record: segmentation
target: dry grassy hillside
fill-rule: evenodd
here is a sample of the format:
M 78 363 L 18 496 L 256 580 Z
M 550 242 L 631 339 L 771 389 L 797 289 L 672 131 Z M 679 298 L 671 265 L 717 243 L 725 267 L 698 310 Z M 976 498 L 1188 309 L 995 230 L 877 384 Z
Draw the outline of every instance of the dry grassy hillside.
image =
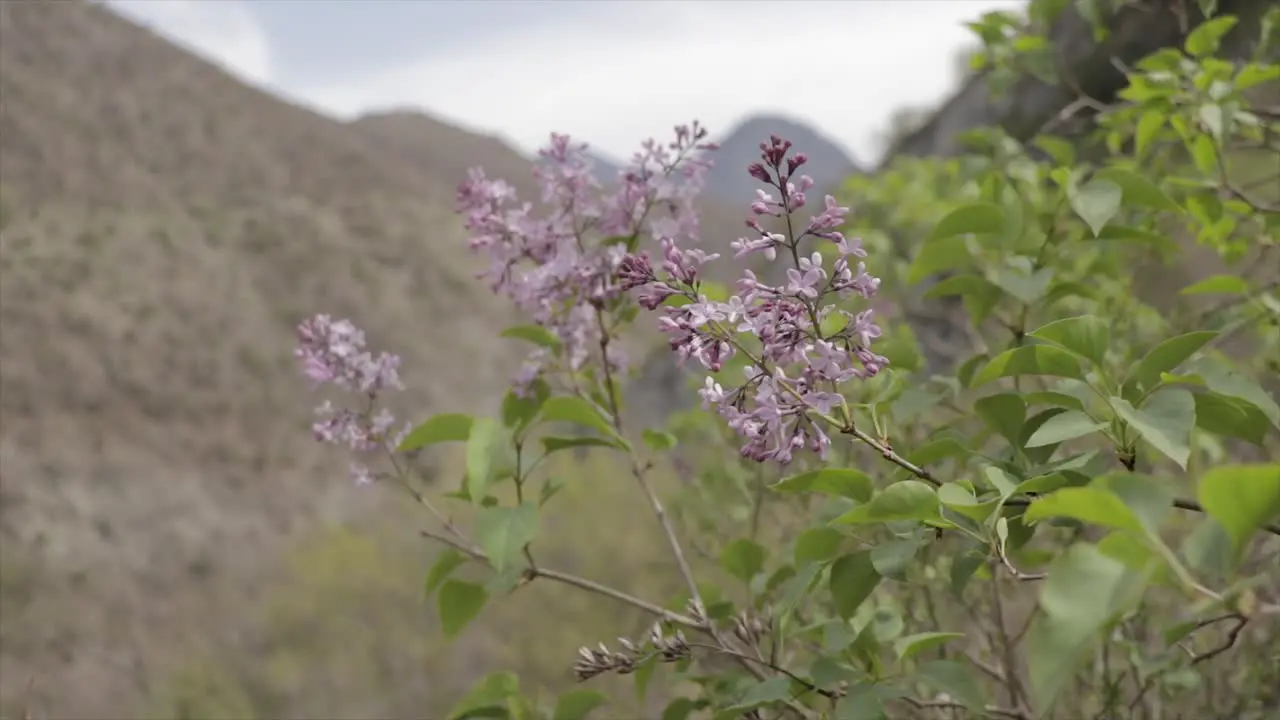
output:
M 317 518 L 350 518 L 369 502 L 343 484 L 342 463 L 316 449 L 306 432 L 310 399 L 291 358 L 292 327 L 306 313 L 324 309 L 358 319 L 372 339 L 405 354 L 406 405 L 421 413 L 483 404 L 511 364 L 491 338 L 505 320 L 490 294 L 471 281 L 472 265 L 450 207 L 459 172 L 477 156 L 498 173 L 527 175 L 527 164 L 502 144 L 423 119 L 416 128 L 418 144 L 441 150 L 421 157 L 401 152 L 365 129 L 338 123 L 244 86 L 230 76 L 99 7 L 77 2 L 3 2 L 0 6 L 0 475 L 3 537 L 0 694 L 11 700 L 33 674 L 47 693 L 63 696 L 57 715 L 122 713 L 154 665 L 162 663 L 191 636 L 234 630 L 237 604 L 252 596 L 255 576 L 285 539 Z
M 131 23 L 87 2 L 0 2 L 0 455 L 0 715 L 13 711 L 33 678 L 37 705 L 55 717 L 123 717 L 163 690 L 166 674 L 209 643 L 256 632 L 250 614 L 294 539 L 321 525 L 368 516 L 377 497 L 345 486 L 342 456 L 321 452 L 308 438 L 310 397 L 291 356 L 295 322 L 316 310 L 352 317 L 369 331 L 370 341 L 403 354 L 407 392 L 400 407 L 418 414 L 486 405 L 513 364 L 509 345 L 493 340 L 507 313 L 472 276 L 475 267 L 451 208 L 454 188 L 468 166 L 479 164 L 529 190 L 528 162 L 505 144 L 411 113 L 387 113 L 345 125 L 260 92 Z M 706 232 L 724 243 L 741 228 L 742 210 L 707 207 Z

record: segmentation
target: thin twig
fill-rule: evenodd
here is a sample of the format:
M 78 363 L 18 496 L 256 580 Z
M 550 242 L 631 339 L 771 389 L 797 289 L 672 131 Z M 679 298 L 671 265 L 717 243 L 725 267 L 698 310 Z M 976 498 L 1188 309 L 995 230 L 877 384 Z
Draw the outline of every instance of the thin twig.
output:
M 978 658 L 968 651 L 963 652 L 963 656 L 976 668 L 984 673 L 1000 684 L 1005 684 L 1007 681 L 1004 673 L 997 667 Z
M 842 431 L 856 438 L 881 454 L 887 460 L 911 473 L 921 479 L 936 487 L 940 487 L 943 483 L 925 469 L 907 460 L 868 434 L 856 427 L 849 427 Z
M 1197 624 L 1196 631 L 1211 625 L 1226 621 L 1231 621 L 1235 623 L 1229 631 L 1223 642 L 1208 651 L 1192 655 L 1190 664 L 1195 665 L 1209 660 L 1233 648 L 1238 641 L 1241 633 L 1248 622 L 1248 618 L 1238 613 L 1231 613 L 1205 620 Z
M 1010 702 L 1016 707 L 1021 708 L 1025 703 L 1024 691 L 1017 672 L 1016 651 L 1016 645 L 1012 642 L 1005 624 L 1005 612 L 999 577 L 993 572 L 992 592 L 993 598 L 993 619 L 1001 645 L 1002 659 L 1005 672 L 1005 686 L 1008 691 Z
M 525 582 L 541 577 L 607 597 L 647 612 L 674 624 L 694 629 L 702 629 L 705 625 L 688 616 L 670 610 L 651 602 L 582 577 L 542 567 L 530 567 L 525 570 Z M 434 531 L 423 529 L 421 535 L 447 545 L 486 565 L 492 565 L 489 557 L 482 551 L 464 542 Z
M 697 582 L 674 529 L 673 525 L 660 500 L 650 484 L 644 470 L 632 455 L 631 460 L 631 473 L 645 495 L 664 532 L 671 551 L 676 560 L 699 615 L 703 615 L 706 610 Z M 608 358 L 609 335 L 603 321 L 603 312 L 597 308 L 596 317 L 601 334 L 600 344 L 601 360 L 604 374 L 606 399 L 608 403 L 613 427 L 620 437 L 625 435 L 621 413 L 615 394 L 615 387 L 611 365 Z
M 695 647 L 731 656 L 745 662 L 755 663 L 784 675 L 805 687 L 809 691 L 833 699 L 841 697 L 845 694 L 837 690 L 826 690 L 797 675 L 789 670 L 765 659 L 746 654 L 731 648 L 720 647 L 696 643 L 686 643 L 690 647 Z

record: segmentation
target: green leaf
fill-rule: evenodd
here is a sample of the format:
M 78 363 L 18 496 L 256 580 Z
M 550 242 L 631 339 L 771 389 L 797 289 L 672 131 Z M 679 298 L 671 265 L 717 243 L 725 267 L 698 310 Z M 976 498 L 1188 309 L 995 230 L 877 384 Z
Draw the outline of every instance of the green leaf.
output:
M 1052 158 L 1057 165 L 1068 167 L 1074 165 L 1076 154 L 1074 145 L 1070 142 L 1059 137 L 1040 135 L 1033 140 L 1033 144 L 1042 150 Z
M 796 564 L 802 564 L 806 562 L 823 562 L 834 558 L 844 541 L 844 535 L 837 530 L 830 527 L 821 526 L 808 529 L 799 535 L 795 540 L 794 555 Z
M 500 337 L 518 339 L 523 340 L 550 349 L 558 349 L 561 343 L 558 337 L 552 332 L 544 327 L 536 325 L 521 325 L 507 328 L 500 333 Z
M 1237 22 L 1237 18 L 1230 15 L 1224 15 L 1204 22 L 1197 27 L 1188 35 L 1184 45 L 1186 52 L 1196 58 L 1202 58 L 1216 53 L 1223 37 Z
M 1106 427 L 1106 423 L 1095 421 L 1083 412 L 1072 410 L 1067 410 L 1046 420 L 1031 436 L 1027 441 L 1025 447 L 1032 448 L 1052 445 L 1094 433 Z
M 931 242 L 967 234 L 993 234 L 1001 232 L 1004 228 L 1004 216 L 1000 206 L 989 203 L 978 203 L 957 208 L 946 215 L 938 224 L 930 236 L 929 241 Z
M 1142 531 L 1142 524 L 1134 513 L 1117 495 L 1102 489 L 1090 486 L 1086 487 L 1067 487 L 1033 501 L 1023 516 L 1028 521 L 1037 521 L 1049 518 L 1060 517 L 1072 518 L 1082 522 L 1125 530 Z
M 1231 538 L 1238 553 L 1244 547 L 1250 536 L 1267 524 L 1280 518 L 1280 464 L 1222 465 L 1206 472 L 1199 480 L 1197 498 L 1207 514 L 1219 523 Z
M 672 434 L 668 432 L 649 429 L 645 429 L 643 433 L 643 440 L 648 447 L 655 452 L 664 452 L 676 446 L 677 442 L 677 438 Z
M 1071 193 L 1069 199 L 1072 208 L 1091 229 L 1096 238 L 1108 222 L 1115 217 L 1121 207 L 1122 189 L 1118 184 L 1109 180 L 1093 180 Z
M 930 299 L 953 296 L 961 296 L 973 293 L 994 293 L 998 298 L 1000 290 L 984 277 L 972 274 L 960 274 L 943 279 L 925 292 L 924 297 Z
M 1273 80 L 1280 79 L 1280 65 L 1273 64 L 1263 65 L 1256 63 L 1250 63 L 1241 68 L 1235 79 L 1235 86 L 1237 90 L 1244 90 Z
M 974 402 L 974 410 L 983 419 L 986 424 L 1010 442 L 1016 445 L 1024 422 L 1027 408 L 1022 398 L 1017 393 L 1001 393 L 980 398 Z
M 867 502 L 872 496 L 874 487 L 871 478 L 863 472 L 848 468 L 824 468 L 791 476 L 771 485 L 772 489 L 779 492 L 814 492 L 850 498 L 860 502 Z
M 1218 165 L 1218 153 L 1212 138 L 1207 135 L 1196 135 L 1189 145 L 1189 149 L 1196 168 L 1206 176 L 1215 177 Z
M 620 449 L 615 441 L 596 437 L 569 437 L 545 436 L 540 439 L 544 449 L 544 454 L 550 454 L 564 450 L 582 447 L 602 447 L 616 450 Z
M 911 635 L 900 638 L 894 642 L 894 651 L 900 661 L 911 657 L 919 653 L 942 645 L 950 640 L 964 637 L 964 633 L 942 632 L 925 632 Z
M 1052 390 L 1028 392 L 1023 396 L 1029 406 L 1038 405 L 1046 405 L 1084 412 L 1085 406 L 1080 398 L 1069 394 Z
M 1138 122 L 1135 133 L 1135 155 L 1140 158 L 1145 156 L 1148 149 L 1158 134 L 1167 125 L 1167 115 L 1161 110 L 1149 110 L 1144 112 Z
M 1260 387 L 1257 382 L 1220 362 L 1207 359 L 1203 359 L 1193 364 L 1190 371 L 1200 376 L 1212 392 L 1243 400 L 1253 405 L 1267 417 L 1273 425 L 1280 428 L 1280 408 L 1270 394 Z
M 608 698 L 601 693 L 593 690 L 574 690 L 561 695 L 557 701 L 552 720 L 584 720 L 592 710 L 608 704 Z
M 1185 539 L 1180 548 L 1180 554 L 1185 558 L 1188 568 L 1200 576 L 1210 581 L 1224 577 L 1235 565 L 1239 556 L 1232 538 L 1217 520 L 1212 517 L 1204 517 Z
M 918 387 L 908 387 L 894 400 L 889 405 L 888 416 L 900 426 L 915 419 L 926 411 L 936 408 L 940 400 L 944 397 L 944 393 L 937 393 L 924 390 Z
M 945 660 L 935 660 L 923 664 L 918 668 L 917 673 L 920 682 L 940 692 L 945 693 L 967 708 L 980 713 L 984 706 L 985 701 L 980 684 L 969 666 L 955 661 Z
M 1160 251 L 1175 251 L 1178 246 L 1167 235 L 1133 227 L 1118 226 L 1113 224 L 1105 227 L 1096 239 L 1100 241 L 1121 242 L 1134 242 L 1147 244 Z
M 656 669 L 657 663 L 654 659 L 640 663 L 633 674 L 634 678 L 634 685 L 637 703 L 643 704 L 647 693 L 647 689 Z
M 1022 268 L 1004 268 L 992 272 L 991 281 L 1007 294 L 1025 304 L 1033 304 L 1042 299 L 1054 277 L 1054 270 L 1050 268 L 1044 268 L 1030 274 Z
M 1038 715 L 1046 715 L 1064 686 L 1073 676 L 1099 638 L 1101 630 L 1118 614 L 1130 608 L 1137 600 L 1146 581 L 1144 574 L 1132 572 L 1124 563 L 1107 556 L 1091 545 L 1076 543 L 1055 559 L 1049 567 L 1039 601 L 1041 613 L 1033 619 L 1027 642 L 1030 670 L 1031 692 Z
M 468 558 L 454 548 L 446 548 L 439 555 L 428 573 L 425 583 L 424 596 L 429 597 L 443 581 L 449 577 L 453 571 L 465 563 Z
M 1051 322 L 1028 334 L 1034 337 L 1052 343 L 1086 359 L 1098 366 L 1103 364 L 1110 341 L 1110 323 L 1089 314 Z
M 833 720 L 887 720 L 882 694 L 880 686 L 864 682 L 851 686 L 845 695 L 839 699 L 836 705 Z
M 1143 176 L 1120 168 L 1113 167 L 1100 170 L 1095 174 L 1095 178 L 1113 182 L 1122 189 L 1123 203 L 1132 206 L 1141 206 L 1160 210 L 1179 211 L 1180 207 L 1155 184 Z
M 1072 479 L 1062 472 L 1052 472 L 1047 474 L 1039 475 L 1019 483 L 1015 488 L 1014 493 L 1019 494 L 1046 494 L 1072 484 Z
M 991 360 L 975 374 L 970 386 L 977 387 L 999 378 L 1023 375 L 1042 375 L 1082 379 L 1083 373 L 1077 357 L 1066 350 L 1050 345 L 1028 345 L 1005 351 Z
M 1228 120 L 1225 114 L 1224 108 L 1220 105 L 1215 103 L 1210 103 L 1201 106 L 1198 110 L 1198 117 L 1215 141 L 1221 142 L 1225 129 L 1225 125 Z
M 478 584 L 449 578 L 440 587 L 437 593 L 438 610 L 444 635 L 448 639 L 452 639 L 472 620 L 477 616 L 487 601 L 488 594 L 484 587 Z
M 792 611 L 816 586 L 822 575 L 823 566 L 817 563 L 811 563 L 800 566 L 790 578 L 786 579 L 781 599 L 778 604 L 778 612 L 777 617 L 784 617 Z
M 467 494 L 473 502 L 479 502 L 487 496 L 489 487 L 495 475 L 495 459 L 499 457 L 506 439 L 504 429 L 497 421 L 490 418 L 481 418 L 473 423 L 466 443 L 466 484 Z
M 687 720 L 693 712 L 705 706 L 706 700 L 695 700 L 685 697 L 678 697 L 670 702 L 664 710 L 660 720 Z M 651 662 L 650 666 L 654 666 Z
M 595 430 L 616 441 L 619 447 L 625 447 L 625 441 L 618 437 L 614 428 L 597 407 L 580 397 L 568 395 L 562 395 L 548 399 L 542 409 L 542 420 L 548 422 L 567 422 Z
M 943 272 L 964 269 L 972 264 L 973 259 L 967 243 L 963 237 L 953 237 L 924 244 L 918 252 L 909 269 L 908 276 L 908 283 L 913 285 L 932 275 Z
M 950 437 L 943 437 L 929 442 L 910 452 L 906 459 L 917 465 L 929 465 L 951 457 L 967 455 L 970 451 L 963 445 L 955 439 Z
M 872 593 L 881 580 L 879 573 L 875 570 L 870 551 L 865 550 L 842 556 L 831 565 L 829 580 L 829 590 L 837 613 L 844 619 L 849 619 Z
M 831 524 L 853 524 L 880 523 L 901 520 L 932 520 L 939 517 L 940 502 L 934 489 L 929 484 L 914 480 L 905 480 L 890 485 L 871 499 L 867 504 L 856 507 L 833 520 Z
M 747 691 L 736 705 L 721 712 L 716 715 L 717 720 L 734 720 L 740 717 L 745 711 L 774 703 L 790 700 L 790 681 L 786 676 L 776 675 L 763 681 L 753 684 Z
M 984 522 L 996 508 L 999 500 L 994 498 L 984 502 L 979 502 L 967 485 L 959 483 L 948 483 L 939 487 L 937 491 L 940 500 L 947 508 L 963 515 L 978 522 Z
M 537 508 L 532 504 L 527 502 L 515 507 L 491 507 L 482 509 L 476 521 L 477 542 L 489 557 L 490 562 L 497 573 L 502 573 L 520 562 L 523 549 L 536 537 L 539 519 Z
M 408 433 L 397 448 L 397 452 L 409 452 L 429 445 L 447 442 L 462 442 L 468 440 L 473 422 L 472 417 L 466 414 L 448 413 L 433 416 Z
M 1114 531 L 1106 534 L 1097 544 L 1098 550 L 1107 556 L 1123 563 L 1132 570 L 1141 572 L 1151 570 L 1153 566 L 1161 561 L 1145 539 L 1135 534 L 1121 531 Z M 1156 567 L 1152 572 L 1153 581 L 1162 571 Z
M 821 688 L 829 688 L 837 686 L 841 682 L 850 679 L 854 674 L 851 668 L 827 657 L 818 657 L 810 666 L 809 675 L 814 684 Z M 847 627 L 847 624 L 833 621 L 824 625 L 824 634 L 828 628 L 841 625 Z
M 484 677 L 471 688 L 468 692 L 450 711 L 447 717 L 451 720 L 461 720 L 475 718 L 508 718 L 507 707 L 508 700 L 518 694 L 518 677 L 512 672 L 497 672 Z
M 877 343 L 877 351 L 889 360 L 890 367 L 900 372 L 913 372 L 919 369 L 922 362 L 920 351 L 913 331 L 910 326 L 904 323 L 895 327 L 892 332 Z
M 991 311 L 998 303 L 1004 292 L 997 286 L 985 278 L 974 274 L 961 274 L 946 278 L 936 284 L 925 293 L 924 297 L 928 299 L 961 295 L 965 306 L 975 324 L 980 323 L 988 317 Z
M 1213 275 L 1182 289 L 1179 294 L 1184 295 L 1215 294 L 1238 295 L 1249 292 L 1250 286 L 1248 282 L 1239 276 L 1231 275 Z
M 1170 372 L 1180 365 L 1206 344 L 1216 337 L 1219 333 L 1210 331 L 1201 331 L 1186 334 L 1167 339 L 1159 343 L 1146 354 L 1131 373 L 1128 379 L 1144 390 L 1152 389 L 1159 383 L 1161 373 Z
M 1195 393 L 1197 427 L 1215 434 L 1241 439 L 1261 447 L 1270 428 L 1267 417 L 1253 404 L 1240 399 L 1207 391 Z
M 1167 483 L 1146 475 L 1125 472 L 1109 474 L 1096 478 L 1088 487 L 1111 493 L 1122 500 L 1142 526 L 1153 533 L 1157 532 L 1173 508 L 1174 495 Z
M 535 380 L 530 386 L 528 395 L 523 396 L 519 395 L 513 390 L 506 393 L 503 400 L 501 411 L 503 425 L 510 429 L 522 430 L 532 422 L 549 395 L 549 389 L 544 381 Z
M 988 465 L 982 468 L 983 476 L 988 482 L 1000 495 L 1002 499 L 1007 498 L 1016 490 L 1018 482 L 1007 471 L 1002 468 L 992 465 Z
M 1143 439 L 1185 469 L 1190 453 L 1190 433 L 1195 424 L 1195 401 L 1190 392 L 1179 388 L 1163 388 L 1148 398 L 1141 409 L 1137 409 L 1121 398 L 1111 398 L 1111 404 L 1118 416 L 1141 435 Z
M 950 588 L 954 596 L 958 599 L 963 599 L 964 589 L 979 569 L 983 569 L 988 559 L 987 554 L 976 550 L 972 550 L 954 559 L 949 576 Z
M 1051 306 L 1060 301 L 1071 297 L 1082 298 L 1088 300 L 1099 300 L 1099 293 L 1097 289 L 1076 281 L 1060 281 L 1052 284 L 1044 300 L 1044 306 Z
M 871 556 L 874 567 L 879 575 L 886 578 L 902 578 L 905 574 L 907 568 L 915 556 L 920 547 L 919 541 L 914 538 L 908 538 L 882 542 L 871 549 Z
M 734 577 L 744 582 L 750 582 L 763 568 L 766 557 L 766 551 L 762 546 L 748 539 L 738 539 L 724 549 L 720 557 L 720 565 Z

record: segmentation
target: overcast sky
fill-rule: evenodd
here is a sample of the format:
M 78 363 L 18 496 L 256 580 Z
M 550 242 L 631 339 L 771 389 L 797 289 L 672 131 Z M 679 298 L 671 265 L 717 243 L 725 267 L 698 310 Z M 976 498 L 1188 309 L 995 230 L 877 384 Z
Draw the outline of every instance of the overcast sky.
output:
M 616 159 L 628 157 L 642 138 L 666 135 L 673 124 L 698 118 L 716 134 L 755 112 L 777 112 L 806 121 L 841 144 L 862 162 L 873 162 L 879 155 L 878 135 L 896 108 L 937 102 L 953 87 L 956 52 L 973 41 L 963 23 L 988 10 L 1020 8 L 1023 0 L 707 0 L 106 0 L 108 5 L 218 63 L 248 81 L 342 118 L 377 109 L 416 107 L 458 124 L 499 134 L 528 151 L 540 146 L 552 130 L 571 133 Z

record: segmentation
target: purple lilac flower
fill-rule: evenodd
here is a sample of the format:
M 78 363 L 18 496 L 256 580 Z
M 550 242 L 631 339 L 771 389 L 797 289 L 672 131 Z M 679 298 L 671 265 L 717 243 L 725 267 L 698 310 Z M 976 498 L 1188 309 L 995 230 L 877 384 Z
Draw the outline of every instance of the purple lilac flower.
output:
M 382 391 L 404 389 L 398 374 L 400 357 L 383 352 L 375 356 L 367 350 L 364 333 L 347 320 L 334 320 L 328 315 L 321 314 L 302 322 L 297 329 L 299 344 L 294 354 L 302 362 L 304 373 L 318 385 L 327 383 L 363 394 L 365 407 L 360 410 L 336 407 L 328 400 L 317 407 L 313 433 L 318 441 L 329 444 L 344 445 L 360 454 L 394 449 L 408 430 L 408 425 L 393 433 L 395 418 L 386 408 L 374 409 Z M 371 482 L 374 476 L 364 464 L 351 462 L 351 476 L 359 485 Z
M 482 275 L 495 291 L 509 297 L 538 324 L 552 331 L 561 341 L 570 371 L 582 368 L 602 344 L 598 312 L 620 297 L 636 273 L 647 274 L 621 244 L 590 243 L 589 239 L 640 237 L 645 230 L 665 247 L 698 240 L 698 221 L 692 205 L 710 163 L 693 152 L 716 149 L 713 143 L 702 142 L 707 132 L 696 123 L 675 128 L 676 140 L 665 145 L 653 140 L 646 141 L 620 176 L 619 188 L 606 194 L 592 174 L 585 144 L 575 143 L 566 135 L 552 134 L 550 144 L 538 154 L 543 161 L 534 170 L 550 212 L 536 216 L 532 203 L 519 203 L 511 186 L 502 180 L 490 180 L 480 168 L 473 169 L 457 193 L 457 206 L 470 233 L 469 247 L 487 254 L 490 266 Z M 528 356 L 515 380 L 518 392 L 543 373 L 555 358 L 541 349 Z M 605 361 L 614 370 L 621 369 L 625 360 L 615 346 L 607 345 Z M 640 302 L 656 304 L 663 291 L 656 287 Z
M 661 274 L 656 272 L 647 254 L 630 255 L 619 263 L 621 288 L 634 291 L 641 306 L 654 311 L 671 295 L 683 295 L 693 301 L 680 307 L 662 306 L 659 325 L 681 362 L 693 358 L 714 373 L 739 351 L 753 353 L 742 384 L 729 391 L 710 375 L 699 392 L 705 407 L 716 406 L 728 425 L 743 437 L 742 456 L 761 461 L 790 462 L 797 450 L 808 448 L 825 458 L 831 440 L 822 427 L 811 419 L 809 410 L 829 415 L 843 403 L 838 389 L 849 380 L 871 378 L 887 365 L 887 360 L 870 350 L 871 342 L 882 334 L 870 308 L 854 315 L 829 304 L 830 297 L 872 299 L 880 284 L 857 258 L 867 257 L 860 240 L 846 238 L 838 229 L 848 211 L 828 195 L 822 208 L 795 237 L 769 232 L 754 217 L 746 223 L 755 234 L 729 243 L 737 258 L 758 252 L 773 261 L 781 252 L 789 263 L 784 286 L 771 286 L 760 281 L 754 273 L 746 269 L 736 286 L 737 293 L 724 302 L 712 301 L 697 292 L 701 267 L 719 256 L 698 250 L 682 250 L 673 239 L 663 240 Z M 774 136 L 761 146 L 763 162 L 750 165 L 747 173 L 771 187 L 759 190 L 750 207 L 754 216 L 789 217 L 808 202 L 804 193 L 812 187 L 813 179 L 795 172 L 808 161 L 803 152 L 787 156 L 792 143 Z M 807 236 L 832 243 L 839 256 L 828 266 L 820 253 L 802 254 L 798 247 Z M 844 316 L 844 329 L 826 336 L 820 331 L 823 321 L 835 314 Z M 747 351 L 744 337 L 754 337 L 759 350 Z

